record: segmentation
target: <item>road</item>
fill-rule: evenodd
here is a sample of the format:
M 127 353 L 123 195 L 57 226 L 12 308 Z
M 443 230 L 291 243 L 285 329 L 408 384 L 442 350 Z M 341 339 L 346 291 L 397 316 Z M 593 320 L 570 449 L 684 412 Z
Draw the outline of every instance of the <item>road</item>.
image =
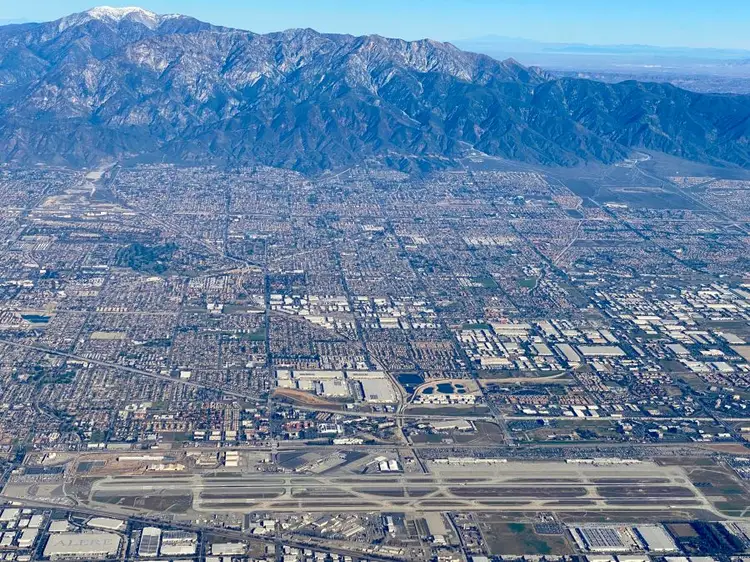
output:
M 155 516 L 129 514 L 125 517 L 132 522 L 144 525 L 156 525 L 165 526 L 173 530 L 181 530 L 209 534 L 213 537 L 233 541 L 240 541 L 248 543 L 260 543 L 268 545 L 276 545 L 280 540 L 274 536 L 262 537 L 252 536 L 244 532 L 228 529 L 194 525 L 189 523 L 165 520 Z M 38 501 L 30 501 L 26 499 L 5 495 L 0 495 L 2 501 L 22 503 L 26 507 L 31 507 L 64 510 L 76 515 L 92 517 L 113 517 L 112 510 L 87 507 L 67 507 L 52 502 Z M 362 558 L 362 551 L 330 547 L 331 542 L 319 543 L 317 539 L 305 537 L 304 541 L 285 534 L 282 541 L 285 546 L 299 549 L 314 548 L 324 550 L 345 556 L 351 556 L 355 558 Z M 376 562 L 390 562 L 400 559 L 367 553 L 367 558 Z
M 56 350 L 40 346 L 23 344 L 5 339 L 0 337 L 0 345 L 6 345 L 12 347 L 34 351 L 67 358 L 89 363 L 95 365 L 111 368 L 124 372 L 191 387 L 211 390 L 228 396 L 250 401 L 261 402 L 260 398 L 249 396 L 248 394 L 236 392 L 218 387 L 214 387 L 200 383 L 180 379 L 114 363 L 105 362 L 71 353 Z

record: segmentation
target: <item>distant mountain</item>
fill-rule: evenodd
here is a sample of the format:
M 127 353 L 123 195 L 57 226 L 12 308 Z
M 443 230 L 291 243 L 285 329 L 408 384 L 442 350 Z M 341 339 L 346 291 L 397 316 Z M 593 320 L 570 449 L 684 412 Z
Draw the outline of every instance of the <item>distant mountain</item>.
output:
M 140 9 L 97 8 L 53 22 L 0 27 L 0 161 L 23 164 L 45 162 L 87 166 L 111 159 L 237 165 L 259 163 L 313 172 L 374 160 L 402 169 L 448 166 L 471 151 L 533 163 L 568 166 L 590 161 L 610 163 L 626 157 L 632 148 L 651 149 L 699 161 L 750 167 L 748 136 L 750 98 L 696 94 L 665 85 L 630 82 L 612 85 L 581 79 L 554 79 L 541 70 L 462 51 L 453 45 L 427 40 L 411 42 L 374 36 L 327 35 L 303 28 L 264 35 L 213 26 L 185 16 L 162 16 Z
M 548 42 L 496 35 L 488 35 L 475 38 L 455 41 L 456 45 L 462 48 L 492 55 L 513 54 L 517 53 L 538 54 L 599 55 L 607 55 L 623 57 L 680 58 L 695 60 L 709 60 L 713 61 L 742 59 L 750 57 L 750 50 L 736 49 L 682 47 L 671 47 L 635 44 L 620 44 L 604 45 L 577 43 Z

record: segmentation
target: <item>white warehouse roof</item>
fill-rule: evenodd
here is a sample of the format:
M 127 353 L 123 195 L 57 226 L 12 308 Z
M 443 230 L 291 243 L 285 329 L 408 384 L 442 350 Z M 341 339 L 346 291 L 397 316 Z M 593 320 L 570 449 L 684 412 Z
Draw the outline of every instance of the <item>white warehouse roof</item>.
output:
M 635 529 L 645 544 L 646 548 L 650 551 L 655 552 L 665 552 L 676 551 L 677 547 L 671 536 L 667 533 L 665 529 L 658 525 L 638 525 Z
M 101 532 L 88 532 L 84 533 L 63 533 L 51 535 L 45 547 L 44 556 L 54 559 L 76 557 L 89 559 L 98 558 L 103 558 L 116 555 L 119 550 L 121 540 L 119 536 L 113 533 Z

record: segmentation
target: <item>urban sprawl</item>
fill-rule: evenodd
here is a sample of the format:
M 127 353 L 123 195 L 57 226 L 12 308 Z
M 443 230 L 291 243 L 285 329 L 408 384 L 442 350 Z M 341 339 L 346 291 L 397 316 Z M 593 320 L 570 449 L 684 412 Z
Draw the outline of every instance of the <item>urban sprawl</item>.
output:
M 539 560 L 605 562 L 744 562 L 750 553 L 750 181 L 673 170 L 658 176 L 644 172 L 638 161 L 579 171 L 509 169 L 473 160 L 464 171 L 434 171 L 417 176 L 379 169 L 354 168 L 311 178 L 289 171 L 261 167 L 235 170 L 154 165 L 78 171 L 60 168 L 0 169 L 0 560 L 123 560 L 327 562 Z

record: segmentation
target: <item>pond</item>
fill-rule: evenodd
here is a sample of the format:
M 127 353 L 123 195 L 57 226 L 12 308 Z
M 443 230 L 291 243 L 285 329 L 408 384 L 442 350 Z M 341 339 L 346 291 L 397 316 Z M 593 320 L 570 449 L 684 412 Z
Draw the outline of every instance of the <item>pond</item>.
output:
M 398 382 L 402 385 L 405 390 L 410 393 L 413 393 L 416 389 L 418 387 L 424 383 L 424 379 L 421 375 L 414 373 L 404 373 L 398 375 L 397 378 Z

